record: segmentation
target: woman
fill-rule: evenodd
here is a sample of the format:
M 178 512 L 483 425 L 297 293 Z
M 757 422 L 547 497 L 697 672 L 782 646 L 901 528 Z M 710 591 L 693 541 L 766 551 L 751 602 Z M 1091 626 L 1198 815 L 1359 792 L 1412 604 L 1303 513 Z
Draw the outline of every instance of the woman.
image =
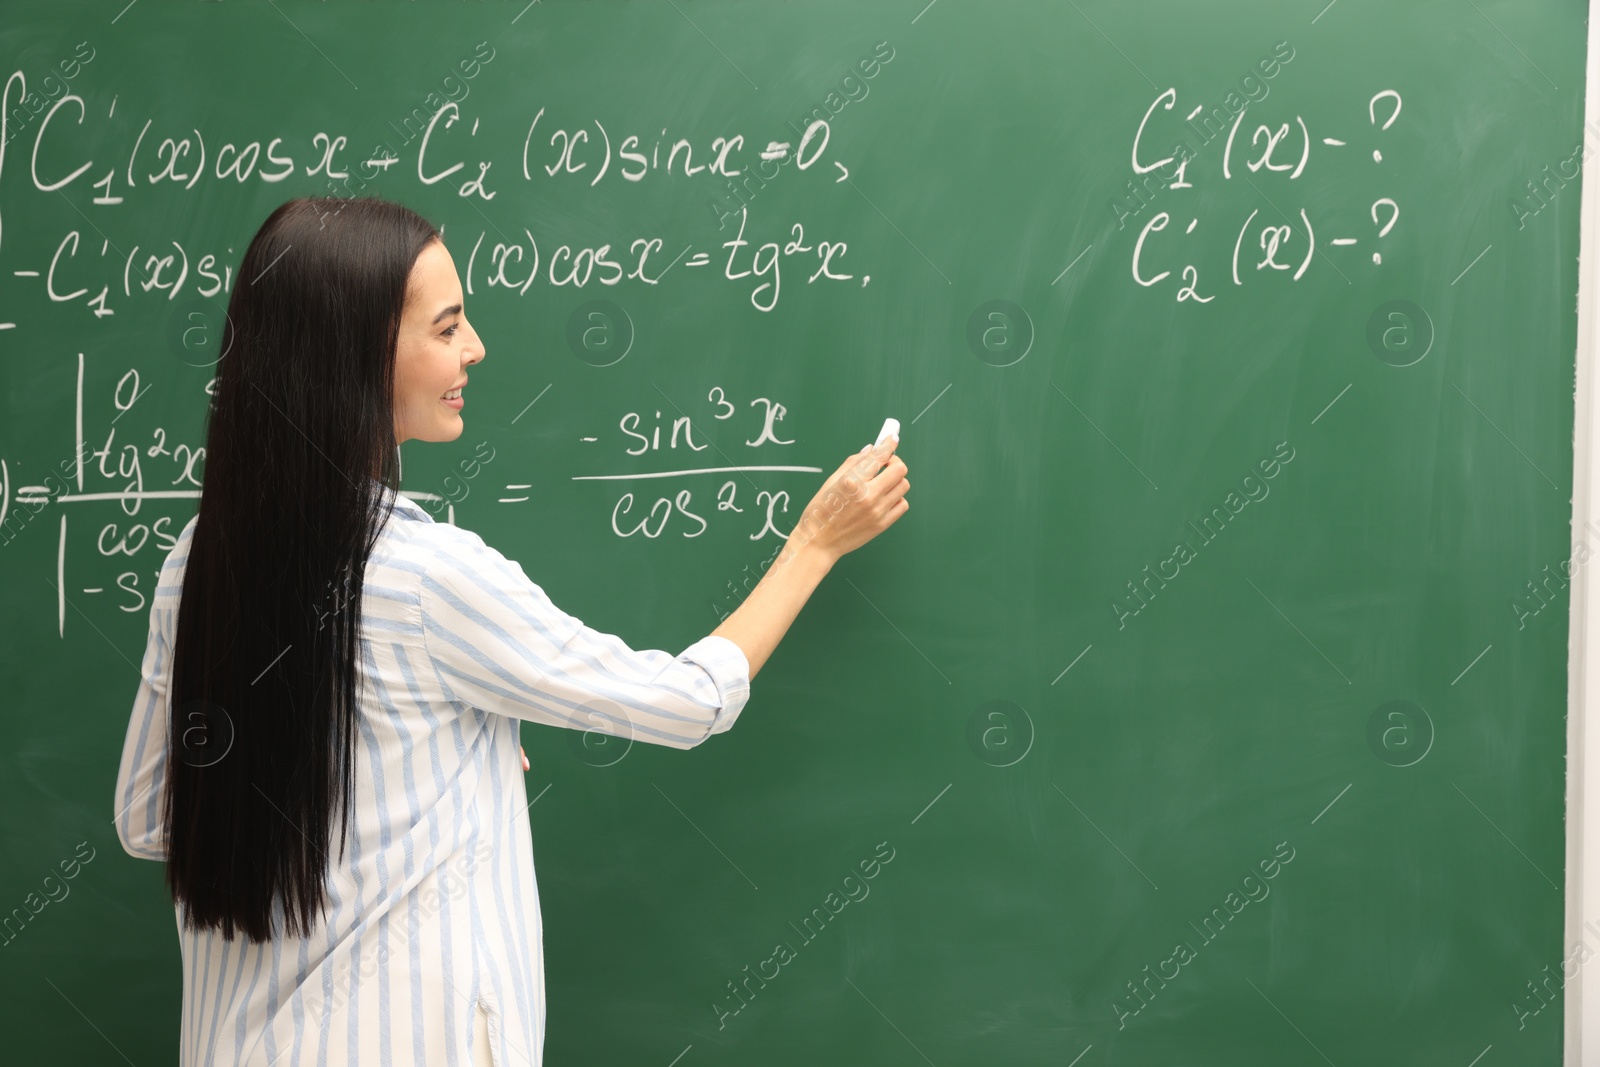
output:
M 297 198 L 275 210 L 249 244 L 232 294 L 207 431 L 207 470 L 199 508 L 167 558 L 155 595 L 142 679 L 123 752 L 115 802 L 119 835 L 131 855 L 166 861 L 184 962 L 181 1064 L 539 1064 L 546 1025 L 541 923 L 518 742 L 519 719 L 618 734 L 685 749 L 733 726 L 756 675 L 830 565 L 898 520 L 909 484 L 893 441 L 848 458 L 826 481 L 758 586 L 714 632 L 678 654 L 636 650 L 560 611 L 518 566 L 472 533 L 438 522 L 397 492 L 400 441 L 453 441 L 463 432 L 460 392 L 485 349 L 466 317 L 455 265 L 434 227 L 407 208 L 374 199 Z

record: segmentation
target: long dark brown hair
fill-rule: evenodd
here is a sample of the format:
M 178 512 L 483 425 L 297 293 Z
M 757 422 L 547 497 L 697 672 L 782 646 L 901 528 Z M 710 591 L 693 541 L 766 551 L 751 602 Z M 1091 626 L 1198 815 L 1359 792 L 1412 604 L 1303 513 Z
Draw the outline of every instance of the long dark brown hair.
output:
M 310 198 L 292 199 L 270 213 L 243 256 L 229 301 L 206 436 L 206 464 L 198 516 L 186 563 L 172 661 L 164 813 L 168 833 L 167 884 L 188 929 L 214 929 L 254 941 L 307 935 L 322 913 L 335 824 L 342 854 L 353 791 L 352 771 L 357 715 L 358 622 L 365 566 L 399 487 L 393 392 L 396 342 L 409 276 L 418 255 L 439 233 L 428 221 L 403 206 L 373 198 Z

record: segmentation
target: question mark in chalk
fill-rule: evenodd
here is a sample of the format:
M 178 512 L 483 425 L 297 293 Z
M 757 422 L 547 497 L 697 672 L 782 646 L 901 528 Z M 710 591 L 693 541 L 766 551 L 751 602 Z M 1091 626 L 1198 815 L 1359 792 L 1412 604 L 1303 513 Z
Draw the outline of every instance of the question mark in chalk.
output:
M 1396 121 L 1402 109 L 1402 98 L 1396 90 L 1383 90 L 1374 95 L 1369 101 L 1369 123 L 1377 124 L 1376 109 L 1379 101 L 1388 98 L 1392 98 L 1394 109 L 1379 129 L 1386 130 Z M 1395 201 L 1389 198 L 1382 198 L 1372 203 L 1371 212 L 1374 225 L 1379 225 L 1379 207 L 1386 204 L 1390 210 L 1388 221 L 1382 224 L 1378 235 L 1380 239 L 1387 235 L 1398 219 L 1399 209 Z M 1374 162 L 1382 163 L 1381 151 L 1374 149 L 1373 154 Z M 1373 257 L 1374 264 L 1382 264 L 1381 253 L 1374 252 Z
M 1390 210 L 1387 220 L 1381 224 L 1378 236 L 1380 239 L 1386 236 L 1394 226 L 1398 218 L 1400 211 L 1396 202 L 1389 198 L 1381 198 L 1373 203 L 1370 210 L 1374 225 L 1379 225 L 1379 207 L 1386 205 Z M 1381 253 L 1374 252 L 1372 261 L 1376 264 L 1382 264 Z
M 1387 97 L 1393 99 L 1394 110 L 1383 124 L 1380 130 L 1387 130 L 1399 116 L 1402 106 L 1400 94 L 1394 90 L 1383 90 L 1373 96 L 1369 102 L 1369 119 L 1372 124 L 1376 124 L 1376 108 L 1378 101 Z M 1382 162 L 1382 156 L 1380 151 L 1374 150 L 1373 155 L 1375 162 Z

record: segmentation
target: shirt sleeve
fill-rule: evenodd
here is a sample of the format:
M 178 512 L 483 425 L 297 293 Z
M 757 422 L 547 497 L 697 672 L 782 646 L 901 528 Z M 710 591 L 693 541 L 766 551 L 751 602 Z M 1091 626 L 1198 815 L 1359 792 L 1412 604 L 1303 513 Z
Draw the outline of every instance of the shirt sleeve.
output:
M 521 567 L 468 531 L 455 530 L 451 543 L 436 548 L 421 585 L 423 638 L 442 683 L 453 698 L 484 710 L 532 721 L 686 749 L 730 728 L 749 699 L 749 663 L 738 645 L 724 637 L 707 635 L 676 656 L 660 649 L 634 650 L 617 637 L 595 630 L 557 608 Z
M 121 759 L 114 800 L 114 822 L 124 850 L 136 858 L 166 860 L 167 836 L 162 814 L 167 747 L 168 693 L 175 610 L 181 590 L 181 576 L 193 523 L 193 519 L 166 560 L 152 600 L 149 634 Z

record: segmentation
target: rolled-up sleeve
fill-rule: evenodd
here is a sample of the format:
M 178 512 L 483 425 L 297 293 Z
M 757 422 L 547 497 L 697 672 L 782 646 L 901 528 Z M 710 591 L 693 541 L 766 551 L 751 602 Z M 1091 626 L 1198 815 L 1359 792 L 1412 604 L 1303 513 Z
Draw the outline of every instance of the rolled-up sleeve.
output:
M 595 630 L 555 606 L 520 567 L 472 533 L 458 530 L 434 551 L 421 585 L 422 635 L 438 676 L 450 698 L 484 710 L 550 725 L 595 732 L 678 748 L 689 748 L 732 726 L 749 698 L 749 661 L 735 642 L 713 635 L 700 639 L 676 656 L 658 649 L 634 650 L 618 637 Z

